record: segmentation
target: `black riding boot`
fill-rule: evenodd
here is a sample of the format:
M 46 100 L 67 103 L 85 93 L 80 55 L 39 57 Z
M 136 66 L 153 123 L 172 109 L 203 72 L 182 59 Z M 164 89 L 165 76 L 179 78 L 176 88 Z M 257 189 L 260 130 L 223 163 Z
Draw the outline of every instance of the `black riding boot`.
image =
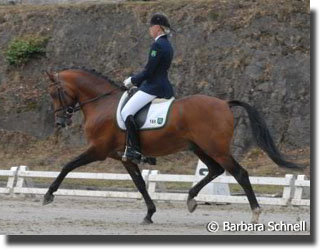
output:
M 131 115 L 129 116 L 128 116 L 125 122 L 125 127 L 126 125 L 127 131 L 126 147 L 123 157 L 122 155 L 122 160 L 125 161 L 129 160 L 134 161 L 139 163 L 141 159 L 140 146 L 139 130 L 138 129 L 133 116 Z

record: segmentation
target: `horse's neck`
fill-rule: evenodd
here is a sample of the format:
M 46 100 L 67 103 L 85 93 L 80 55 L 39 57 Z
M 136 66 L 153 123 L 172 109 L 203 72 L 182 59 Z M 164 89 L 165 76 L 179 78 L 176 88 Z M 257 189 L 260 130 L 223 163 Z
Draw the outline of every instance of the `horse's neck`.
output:
M 82 111 L 85 117 L 87 117 L 92 114 L 97 112 L 92 112 L 95 108 L 101 105 L 106 106 L 105 110 L 109 110 L 112 113 L 115 105 L 115 108 L 121 96 L 120 94 L 122 91 L 118 87 L 106 82 L 101 81 L 100 79 L 96 80 L 89 79 L 87 82 L 82 82 L 78 83 L 78 100 L 80 104 L 85 103 L 82 108 Z M 111 95 L 101 96 L 107 93 Z
M 115 89 L 117 87 L 115 87 L 110 84 L 103 84 L 96 81 L 94 81 L 95 84 L 91 84 L 93 83 L 93 81 L 88 81 L 86 82 L 88 83 L 84 82 L 77 83 L 78 93 L 78 101 L 81 103 L 85 102 L 91 99 L 97 98 L 99 96 L 103 94 L 111 91 Z

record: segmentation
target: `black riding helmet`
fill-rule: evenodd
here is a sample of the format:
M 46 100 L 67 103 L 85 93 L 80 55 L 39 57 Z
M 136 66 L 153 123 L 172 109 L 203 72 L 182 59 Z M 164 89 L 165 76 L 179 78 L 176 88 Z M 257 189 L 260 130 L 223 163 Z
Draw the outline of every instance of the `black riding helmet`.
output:
M 172 30 L 172 29 L 169 22 L 168 18 L 164 15 L 160 13 L 155 13 L 151 18 L 150 23 L 151 27 L 153 25 L 159 25 L 163 26 Z

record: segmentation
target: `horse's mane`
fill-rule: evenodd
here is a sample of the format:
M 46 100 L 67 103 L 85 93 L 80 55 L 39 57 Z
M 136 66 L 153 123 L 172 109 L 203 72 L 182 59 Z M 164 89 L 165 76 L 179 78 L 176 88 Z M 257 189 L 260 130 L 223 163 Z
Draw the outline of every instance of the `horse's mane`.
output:
M 113 85 L 119 88 L 121 87 L 113 80 L 99 72 L 94 69 L 88 69 L 84 67 L 67 67 L 69 68 L 65 68 L 61 69 L 61 71 L 68 70 L 80 70 L 90 73 L 107 81 Z

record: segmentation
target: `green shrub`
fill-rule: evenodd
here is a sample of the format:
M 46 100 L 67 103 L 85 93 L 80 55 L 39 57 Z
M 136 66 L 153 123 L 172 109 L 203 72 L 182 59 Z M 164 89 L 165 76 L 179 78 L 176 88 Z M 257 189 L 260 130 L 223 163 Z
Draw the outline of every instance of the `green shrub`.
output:
M 35 36 L 23 36 L 25 37 L 18 38 L 13 40 L 9 43 L 8 48 L 5 53 L 6 58 L 7 62 L 11 65 L 19 65 L 26 64 L 30 59 L 40 55 L 45 55 L 45 47 L 47 43 L 48 39 L 48 37 Z

